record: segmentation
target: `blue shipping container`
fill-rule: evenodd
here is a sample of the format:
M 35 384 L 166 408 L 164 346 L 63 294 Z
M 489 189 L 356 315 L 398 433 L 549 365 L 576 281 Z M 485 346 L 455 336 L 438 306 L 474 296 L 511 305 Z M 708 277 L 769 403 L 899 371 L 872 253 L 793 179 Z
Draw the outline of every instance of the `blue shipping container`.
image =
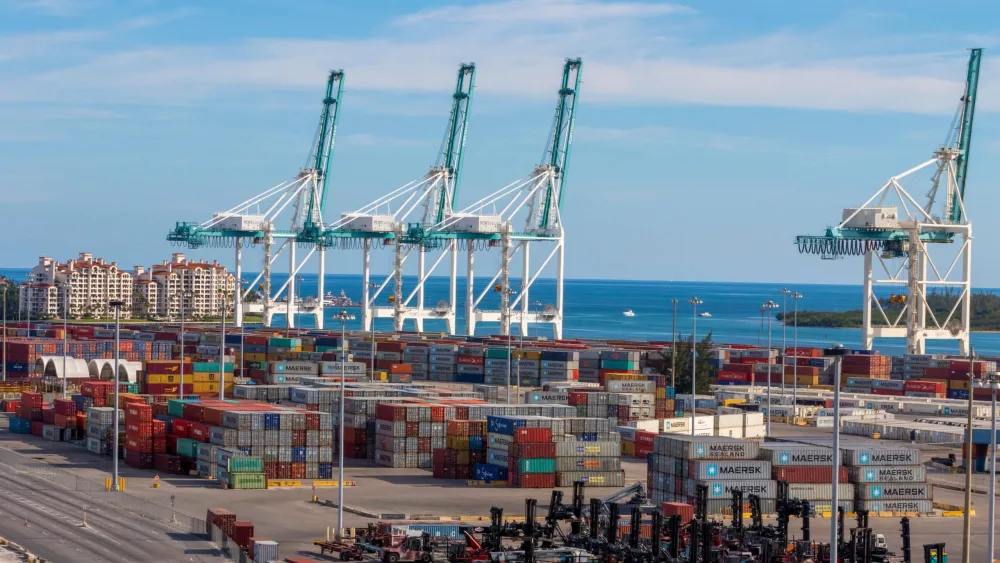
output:
M 482 450 L 484 446 L 484 441 L 482 436 L 479 435 L 469 436 L 469 449 L 475 451 Z
M 491 481 L 505 481 L 508 477 L 508 471 L 507 467 L 503 467 L 487 464 L 476 464 L 474 467 L 474 480 Z
M 509 435 L 513 435 L 515 428 L 524 427 L 526 424 L 524 420 L 506 416 L 487 416 L 487 431 Z
M 950 399 L 968 400 L 969 396 L 969 391 L 962 389 L 949 389 L 947 396 Z

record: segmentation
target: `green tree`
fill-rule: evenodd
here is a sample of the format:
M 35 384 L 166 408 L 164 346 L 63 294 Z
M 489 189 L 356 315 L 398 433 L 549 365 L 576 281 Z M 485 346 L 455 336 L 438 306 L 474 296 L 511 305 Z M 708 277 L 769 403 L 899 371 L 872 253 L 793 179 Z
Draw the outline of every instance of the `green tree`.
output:
M 19 286 L 15 283 L 11 282 L 6 290 L 6 297 L 4 305 L 6 309 L 7 321 L 16 320 L 18 316 L 19 304 Z M 4 279 L 0 278 L 0 283 L 3 283 Z
M 695 346 L 696 358 L 696 394 L 709 394 L 711 382 L 709 374 L 713 369 L 709 363 L 710 352 L 714 349 L 711 331 Z M 686 339 L 678 339 L 676 353 L 676 394 L 689 394 L 691 389 L 692 349 L 690 338 Z M 671 376 L 671 363 L 668 359 L 662 372 L 664 375 Z M 670 351 L 668 347 L 664 353 L 669 359 Z

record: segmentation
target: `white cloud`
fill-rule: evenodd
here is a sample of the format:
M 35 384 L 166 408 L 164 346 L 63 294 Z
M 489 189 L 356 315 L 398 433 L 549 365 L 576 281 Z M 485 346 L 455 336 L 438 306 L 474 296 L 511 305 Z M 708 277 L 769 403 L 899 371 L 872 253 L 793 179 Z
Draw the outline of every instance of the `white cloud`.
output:
M 603 3 L 592 0 L 511 1 L 467 7 L 453 6 L 405 15 L 393 36 L 355 39 L 256 39 L 207 45 L 134 46 L 88 57 L 82 62 L 64 64 L 53 70 L 22 75 L 0 73 L 0 101 L 59 100 L 69 96 L 91 103 L 179 104 L 247 91 L 319 90 L 330 67 L 345 68 L 347 90 L 407 95 L 450 91 L 458 62 L 455 53 L 477 63 L 477 90 L 479 94 L 547 100 L 554 94 L 563 57 L 580 55 L 584 60 L 582 100 L 589 104 L 681 104 L 772 107 L 850 111 L 893 111 L 936 114 L 951 113 L 963 88 L 964 55 L 960 49 L 928 52 L 921 43 L 907 44 L 907 37 L 851 41 L 850 58 L 837 53 L 837 45 L 848 42 L 841 31 L 822 30 L 816 37 L 784 30 L 752 38 L 703 44 L 680 33 L 666 38 L 660 26 L 647 23 L 652 17 L 689 11 L 675 4 Z M 1000 110 L 1000 97 L 980 96 L 981 110 Z M 568 26 L 528 26 L 527 21 L 572 23 Z M 892 50 L 865 51 L 867 45 L 883 46 L 892 43 Z M 444 21 L 470 22 L 468 26 L 441 26 Z M 60 38 L 40 38 L 38 45 L 49 45 Z M 983 77 L 983 91 L 990 89 L 988 77 Z
M 481 4 L 470 7 L 454 5 L 425 10 L 399 18 L 396 23 L 403 25 L 450 22 L 502 24 L 566 24 L 598 20 L 626 18 L 642 18 L 676 14 L 694 14 L 693 8 L 676 4 L 664 3 L 616 2 L 610 3 L 580 0 L 511 0 L 506 2 Z
M 21 9 L 35 11 L 47 15 L 61 17 L 68 17 L 78 15 L 95 4 L 90 0 L 20 0 L 15 3 L 15 6 Z

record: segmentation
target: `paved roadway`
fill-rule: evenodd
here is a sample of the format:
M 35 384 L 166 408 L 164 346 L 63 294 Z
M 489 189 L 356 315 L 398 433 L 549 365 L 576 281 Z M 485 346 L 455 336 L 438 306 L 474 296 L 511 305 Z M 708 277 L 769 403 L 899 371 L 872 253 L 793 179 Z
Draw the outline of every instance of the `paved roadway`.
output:
M 135 562 L 139 561 L 176 562 L 225 561 L 212 544 L 161 523 L 146 519 L 78 492 L 69 490 L 41 475 L 36 469 L 16 467 L 0 463 L 0 496 L 4 501 L 0 506 L 0 536 L 21 545 L 39 557 L 56 562 Z M 88 506 L 87 527 L 82 526 L 83 508 Z

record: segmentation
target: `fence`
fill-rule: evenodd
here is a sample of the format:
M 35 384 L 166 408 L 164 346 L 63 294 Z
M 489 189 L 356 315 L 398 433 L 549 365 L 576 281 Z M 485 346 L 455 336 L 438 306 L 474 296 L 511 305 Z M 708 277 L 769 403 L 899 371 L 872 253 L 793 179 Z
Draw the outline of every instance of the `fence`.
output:
M 42 461 L 36 460 L 8 449 L 0 448 L 0 463 L 19 469 L 30 469 L 31 473 L 67 490 L 79 492 L 95 502 L 115 507 L 147 519 L 167 524 L 182 532 L 202 536 L 206 534 L 206 521 L 176 511 L 171 506 L 166 506 L 119 491 L 108 491 L 103 483 L 99 483 L 86 479 Z

